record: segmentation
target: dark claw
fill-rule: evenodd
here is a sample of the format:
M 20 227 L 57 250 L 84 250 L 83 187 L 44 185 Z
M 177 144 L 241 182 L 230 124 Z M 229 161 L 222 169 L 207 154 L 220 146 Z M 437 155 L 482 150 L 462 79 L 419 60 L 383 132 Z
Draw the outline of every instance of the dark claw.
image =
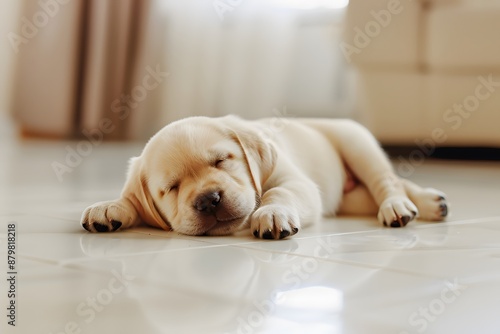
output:
M 401 226 L 406 226 L 410 220 L 410 217 L 408 216 L 403 216 L 401 219 L 402 224 L 404 224 Z
M 298 231 L 299 229 L 297 227 L 293 227 L 292 230 L 292 235 L 295 235 Z
M 287 230 L 282 230 L 279 235 L 279 239 L 282 239 L 288 237 L 290 234 L 291 233 Z
M 259 238 L 260 231 L 259 230 L 255 230 L 254 232 L 253 230 L 253 235 L 257 238 Z
M 398 228 L 401 227 L 401 223 L 398 221 L 393 221 L 390 226 L 394 228 Z
M 118 229 L 122 226 L 122 222 L 113 220 L 111 222 L 112 227 L 112 231 L 116 231 Z
M 274 239 L 273 235 L 271 230 L 267 230 L 269 231 L 264 232 L 262 236 L 265 239 Z
M 108 226 L 95 222 L 94 221 L 94 225 L 93 223 L 95 229 L 97 230 L 95 231 L 102 232 L 108 232 L 109 230 Z
M 446 204 L 441 204 L 440 207 L 441 211 L 441 215 L 442 217 L 446 217 L 448 214 L 448 208 Z
M 90 227 L 88 222 L 86 222 L 82 225 L 84 229 L 90 232 Z

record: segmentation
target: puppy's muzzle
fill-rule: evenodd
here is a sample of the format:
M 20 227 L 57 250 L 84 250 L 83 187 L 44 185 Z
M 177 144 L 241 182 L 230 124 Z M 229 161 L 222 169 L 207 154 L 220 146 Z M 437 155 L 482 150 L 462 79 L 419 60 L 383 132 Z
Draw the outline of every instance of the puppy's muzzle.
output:
M 195 199 L 194 204 L 195 209 L 201 213 L 206 215 L 210 215 L 214 214 L 222 200 L 222 191 L 210 191 L 200 195 Z

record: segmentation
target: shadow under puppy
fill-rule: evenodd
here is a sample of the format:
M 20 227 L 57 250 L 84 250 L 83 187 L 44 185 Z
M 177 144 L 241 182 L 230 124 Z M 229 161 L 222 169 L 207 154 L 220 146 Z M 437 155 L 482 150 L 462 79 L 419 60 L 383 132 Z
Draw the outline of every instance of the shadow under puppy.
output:
M 431 188 L 423 189 L 410 181 L 401 179 L 394 173 L 391 163 L 369 131 L 355 121 L 332 119 L 282 119 L 278 125 L 275 118 L 249 121 L 232 116 L 219 118 L 191 117 L 169 124 L 151 138 L 139 157 L 132 158 L 126 182 L 119 199 L 94 204 L 84 211 L 81 221 L 83 227 L 90 232 L 105 232 L 132 227 L 141 223 L 190 235 L 226 235 L 248 227 L 256 237 L 267 239 L 281 239 L 297 233 L 302 227 L 319 221 L 322 215 L 348 214 L 377 215 L 379 222 L 391 227 L 403 227 L 417 216 L 425 220 L 441 221 L 448 213 L 448 207 L 444 193 Z

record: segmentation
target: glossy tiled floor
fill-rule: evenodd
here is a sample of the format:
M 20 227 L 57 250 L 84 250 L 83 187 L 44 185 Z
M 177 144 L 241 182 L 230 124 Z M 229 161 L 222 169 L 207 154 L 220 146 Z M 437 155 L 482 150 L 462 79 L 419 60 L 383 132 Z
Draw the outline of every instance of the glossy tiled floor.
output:
M 16 327 L 8 326 L 6 314 L 8 286 L 4 277 L 0 284 L 2 300 L 1 333 L 135 333 L 392 333 L 500 333 L 500 164 L 427 161 L 409 177 L 425 186 L 433 186 L 447 192 L 452 204 L 452 217 L 445 223 L 415 222 L 402 229 L 382 228 L 373 218 L 349 217 L 326 219 L 318 226 L 301 231 L 296 237 L 282 241 L 260 241 L 247 234 L 225 237 L 189 237 L 147 228 L 108 234 L 89 234 L 79 226 L 80 213 L 90 203 L 116 197 L 120 191 L 128 157 L 139 152 L 142 145 L 104 144 L 92 147 L 91 152 L 79 161 L 73 156 L 73 167 L 58 180 L 52 165 L 55 160 L 64 163 L 68 150 L 77 148 L 76 143 L 16 141 L 3 138 L 0 147 L 0 268 L 7 277 L 7 225 L 13 222 L 17 228 L 17 246 Z

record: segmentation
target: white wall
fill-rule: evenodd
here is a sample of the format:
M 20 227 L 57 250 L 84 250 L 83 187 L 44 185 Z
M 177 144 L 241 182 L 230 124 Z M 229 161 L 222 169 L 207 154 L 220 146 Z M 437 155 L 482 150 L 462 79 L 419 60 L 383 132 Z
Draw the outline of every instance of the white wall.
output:
M 8 32 L 17 31 L 17 26 L 19 23 L 18 13 L 21 1 L 19 0 L 0 0 L 0 115 L 7 113 L 10 97 L 11 79 L 13 66 L 13 62 L 15 58 L 15 54 L 8 40 Z
M 296 32 L 296 43 L 285 103 L 291 116 L 298 117 L 351 117 L 352 105 L 352 75 L 338 46 L 340 42 L 341 33 L 340 18 L 331 17 L 327 20 L 321 20 L 313 17 Z
M 155 12 L 164 16 L 158 21 L 167 22 L 165 36 L 165 50 L 160 58 L 165 60 L 161 67 L 167 69 L 171 75 L 165 84 L 154 93 L 162 97 L 157 99 L 148 99 L 146 110 L 161 110 L 160 121 L 151 117 L 152 123 L 142 128 L 146 131 L 180 118 L 195 115 L 219 116 L 231 113 L 247 118 L 274 117 L 288 116 L 293 117 L 343 117 L 350 116 L 350 105 L 347 67 L 339 46 L 345 9 L 340 8 L 300 10 L 292 6 L 294 1 L 271 0 L 233 1 L 238 4 L 219 18 L 216 14 L 210 0 L 155 0 L 158 8 Z M 146 65 L 158 63 L 150 60 Z M 279 8 L 271 3 L 281 3 Z M 299 1 L 306 5 L 309 0 Z M 159 40 L 153 40 L 155 46 Z

